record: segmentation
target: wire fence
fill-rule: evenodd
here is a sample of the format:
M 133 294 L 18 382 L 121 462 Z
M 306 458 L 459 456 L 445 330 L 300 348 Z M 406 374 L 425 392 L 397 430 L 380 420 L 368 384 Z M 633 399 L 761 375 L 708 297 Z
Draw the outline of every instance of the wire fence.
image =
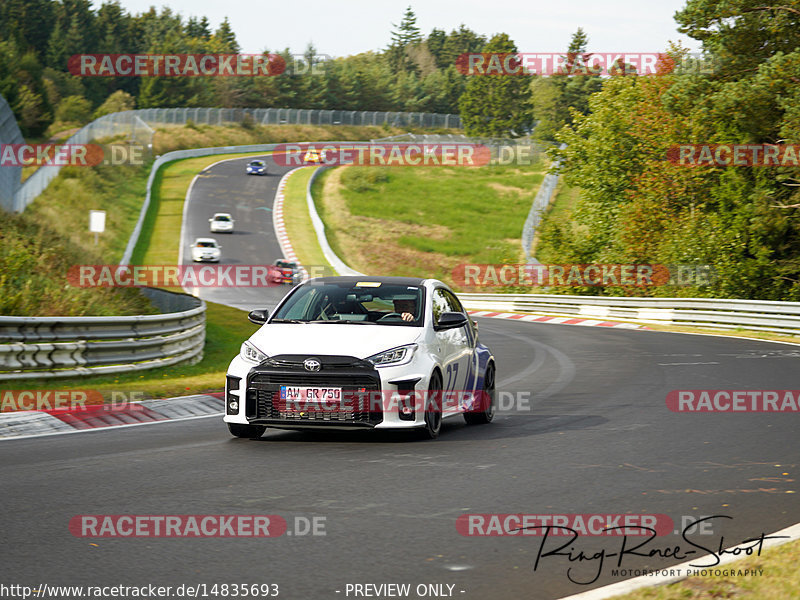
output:
M 83 127 L 67 140 L 64 144 L 84 144 L 103 139 L 124 137 L 127 142 L 151 148 L 154 128 L 159 126 L 195 124 L 220 125 L 235 123 L 245 123 L 265 125 L 344 125 L 437 128 L 461 128 L 459 115 L 424 113 L 296 109 L 269 108 L 263 109 L 230 108 L 154 108 L 128 111 L 103 116 Z M 51 165 L 38 168 L 35 173 L 20 185 L 21 168 L 0 168 L 0 207 L 11 212 L 23 212 L 47 187 L 60 171 L 61 166 Z M 14 142 L 13 129 L 17 125 L 13 114 L 4 100 L 0 105 L 0 143 L 24 143 L 21 136 Z
M 127 111 L 103 116 L 88 124 L 71 136 L 64 144 L 87 144 L 95 140 L 119 138 L 124 136 L 126 142 L 152 148 L 152 138 L 155 131 L 137 115 L 137 111 Z M 10 204 L 3 203 L 3 208 L 12 212 L 23 212 L 47 187 L 58 174 L 62 167 L 58 165 L 50 165 L 39 167 L 19 188 L 13 196 Z
M 539 226 L 546 210 L 552 200 L 559 181 L 559 174 L 548 173 L 544 178 L 530 209 L 529 213 L 523 226 L 522 239 L 522 247 L 528 264 L 541 264 L 531 255 L 531 249 L 536 230 Z M 558 160 L 553 166 L 556 170 L 560 163 Z M 567 146 L 563 144 L 559 147 L 562 149 Z
M 18 126 L 13 112 L 5 99 L 0 94 L 0 146 L 7 144 L 20 144 L 25 142 Z M 22 169 L 18 166 L 4 166 L 0 165 L 0 204 L 3 208 L 12 207 L 14 200 L 14 196 L 19 189 Z
M 173 108 L 171 109 L 143 109 L 136 111 L 146 123 L 160 125 L 183 125 L 190 121 L 197 124 L 220 125 L 230 123 L 250 122 L 263 125 L 338 125 L 412 127 L 433 128 L 461 128 L 461 121 L 459 115 L 430 113 L 359 111 L 274 108 L 259 109 L 237 108 L 222 109 L 214 108 Z

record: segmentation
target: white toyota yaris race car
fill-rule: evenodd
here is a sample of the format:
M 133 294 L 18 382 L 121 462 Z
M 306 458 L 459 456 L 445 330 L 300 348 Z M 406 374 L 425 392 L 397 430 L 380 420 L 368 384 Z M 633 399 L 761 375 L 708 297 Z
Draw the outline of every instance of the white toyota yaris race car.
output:
M 270 318 L 266 311 L 252 310 L 249 319 L 263 326 L 246 342 L 228 367 L 225 392 L 226 413 L 224 419 L 234 437 L 260 437 L 268 426 L 285 429 L 402 429 L 417 429 L 430 439 L 438 436 L 443 418 L 463 414 L 468 424 L 490 423 L 494 414 L 495 359 L 489 349 L 478 341 L 477 326 L 471 321 L 454 293 L 442 282 L 431 279 L 388 277 L 324 277 L 309 280 L 289 291 Z

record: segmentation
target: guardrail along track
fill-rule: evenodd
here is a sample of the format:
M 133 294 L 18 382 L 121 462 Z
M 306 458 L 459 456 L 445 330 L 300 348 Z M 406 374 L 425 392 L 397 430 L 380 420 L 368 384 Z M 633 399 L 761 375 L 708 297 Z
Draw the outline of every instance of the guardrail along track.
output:
M 727 299 L 688 298 L 645 298 L 551 295 L 543 294 L 479 294 L 463 293 L 459 295 L 467 309 L 544 313 L 606 319 L 619 319 L 660 324 L 670 324 L 709 327 L 724 329 L 744 329 L 800 335 L 800 302 L 791 302 Z
M 0 380 L 31 378 L 49 378 L 116 373 L 148 369 L 201 359 L 205 340 L 205 302 L 193 296 L 144 287 L 143 292 L 163 314 L 132 316 L 79 317 L 18 317 L 0 316 Z

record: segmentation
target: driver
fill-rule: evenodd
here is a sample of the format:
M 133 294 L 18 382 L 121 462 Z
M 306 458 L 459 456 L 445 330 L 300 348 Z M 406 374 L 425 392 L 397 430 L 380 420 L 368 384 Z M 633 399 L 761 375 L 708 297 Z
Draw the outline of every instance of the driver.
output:
M 416 303 L 415 299 L 393 299 L 394 308 L 394 312 L 401 314 L 403 321 L 415 321 Z

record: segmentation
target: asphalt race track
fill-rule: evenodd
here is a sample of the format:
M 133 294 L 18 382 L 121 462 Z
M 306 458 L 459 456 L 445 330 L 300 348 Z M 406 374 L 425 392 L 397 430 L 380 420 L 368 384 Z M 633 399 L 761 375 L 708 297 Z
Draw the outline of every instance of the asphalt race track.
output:
M 480 319 L 480 337 L 497 356 L 499 397 L 529 394 L 530 401 L 498 415 L 490 426 L 466 426 L 461 418 L 445 421 L 440 439 L 426 442 L 396 432 L 312 433 L 269 431 L 259 440 L 233 439 L 219 417 L 75 434 L 0 442 L 2 501 L 2 569 L 21 585 L 119 585 L 278 584 L 281 598 L 358 598 L 347 584 L 410 584 L 413 598 L 418 584 L 444 584 L 441 590 L 457 598 L 557 598 L 626 578 L 611 575 L 617 559 L 570 561 L 567 556 L 543 556 L 534 572 L 541 536 L 467 537 L 455 529 L 458 516 L 468 513 L 581 514 L 667 514 L 678 528 L 683 518 L 716 515 L 709 533 L 689 538 L 710 551 L 773 532 L 800 521 L 796 467 L 800 464 L 800 414 L 754 414 L 672 413 L 665 398 L 674 389 L 796 390 L 800 347 L 741 339 Z M 270 213 L 255 208 L 272 205 L 269 193 L 279 176 L 239 178 L 237 160 L 215 166 L 194 185 L 189 237 L 205 234 L 211 211 L 235 211 L 239 233 L 221 237 L 224 259 L 247 264 L 272 261 L 276 249 Z M 293 534 L 267 539 L 230 538 L 180 539 L 74 537 L 67 528 L 71 517 L 82 515 L 250 514 L 283 516 Z M 699 550 L 673 534 L 650 541 L 640 552 L 660 550 L 651 557 L 625 555 L 622 569 L 658 569 L 709 553 L 705 550 L 680 558 L 680 552 Z M 582 537 L 573 543 L 574 554 L 618 553 L 623 537 Z M 299 525 L 317 516 L 325 535 L 303 535 Z M 546 549 L 553 550 L 569 538 L 550 538 Z
M 196 178 L 189 196 L 181 242 L 183 264 L 192 264 L 190 244 L 198 237 L 210 237 L 216 239 L 222 250 L 220 265 L 258 265 L 271 264 L 284 257 L 274 231 L 272 211 L 274 197 L 281 177 L 292 168 L 276 165 L 270 155 L 244 158 L 224 160 L 205 169 Z M 247 310 L 267 308 L 271 310 L 289 289 L 288 284 L 273 287 L 199 288 L 198 296 L 206 300 L 226 304 Z M 210 233 L 208 220 L 217 212 L 230 212 L 235 220 L 234 233 Z M 257 158 L 267 162 L 268 172 L 266 176 L 246 175 L 245 170 L 247 163 Z

